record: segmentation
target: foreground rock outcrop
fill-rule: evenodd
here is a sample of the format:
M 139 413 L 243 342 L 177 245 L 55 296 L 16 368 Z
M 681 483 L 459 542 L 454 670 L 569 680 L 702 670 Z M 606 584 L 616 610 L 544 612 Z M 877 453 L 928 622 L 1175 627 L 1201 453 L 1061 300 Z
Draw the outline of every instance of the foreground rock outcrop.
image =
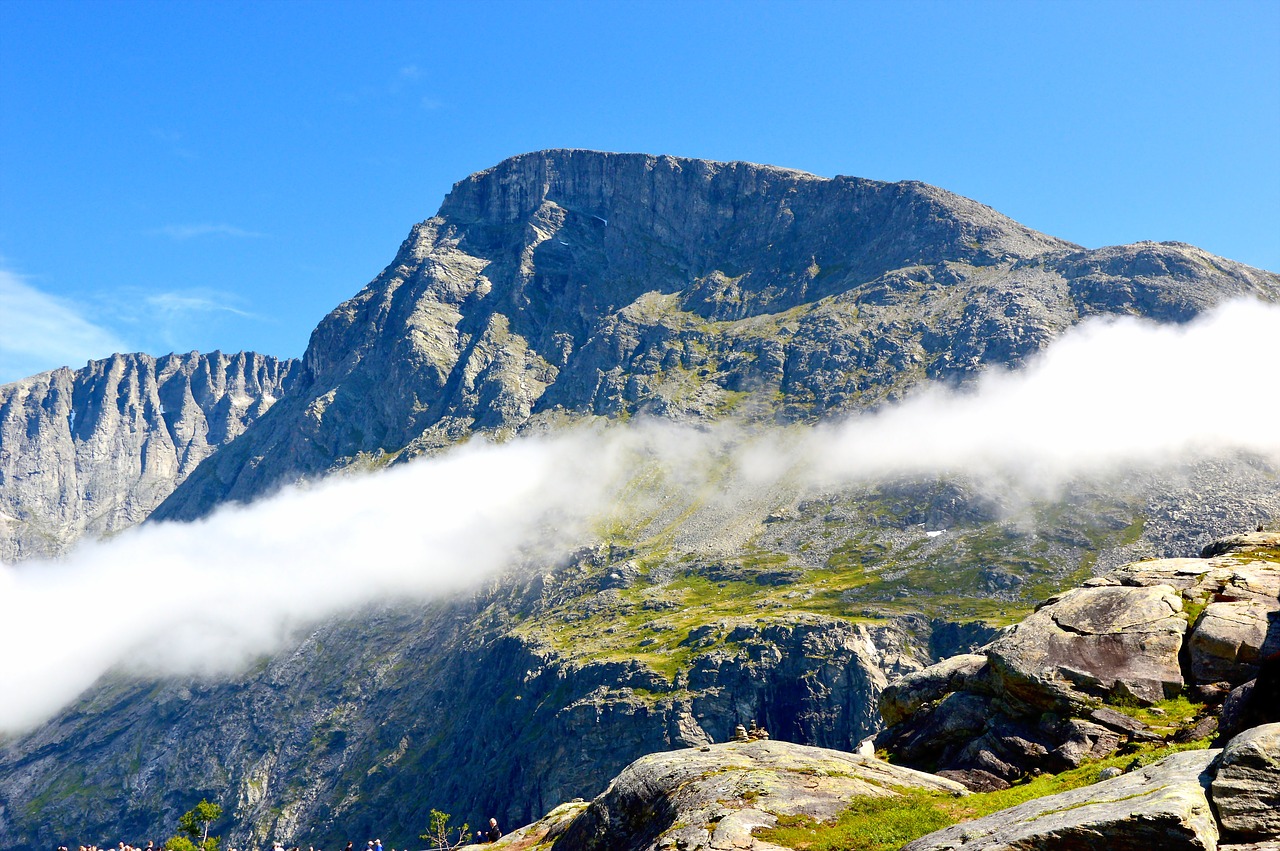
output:
M 82 536 L 110 534 L 141 522 L 207 458 L 239 436 L 287 392 L 296 374 L 297 362 L 251 353 L 191 353 L 154 357 L 144 354 L 115 355 L 77 370 L 62 368 L 0 387 L 0 560 L 11 562 L 28 557 L 58 555 Z
M 852 796 L 894 796 L 908 789 L 956 795 L 966 794 L 964 788 L 954 782 L 864 756 L 776 741 L 709 745 L 703 748 L 655 754 L 641 758 L 627 767 L 564 831 L 554 846 L 560 851 L 658 851 L 662 849 L 750 849 L 762 851 L 779 847 L 753 837 L 753 829 L 775 825 L 778 815 L 805 815 L 822 821 L 836 817 Z
M 978 654 L 950 659 L 891 684 L 880 697 L 887 728 L 876 741 L 911 764 L 960 777 L 976 788 L 997 787 L 1034 771 L 1059 771 L 1111 753 L 1127 742 L 1149 741 L 1176 735 L 1197 738 L 1212 734 L 1217 721 L 1208 717 L 1193 729 L 1155 731 L 1150 725 L 1106 705 L 1151 705 L 1189 690 L 1191 697 L 1219 705 L 1234 686 L 1243 688 L 1280 657 L 1280 533 L 1257 532 L 1216 543 L 1200 559 L 1163 559 L 1132 563 L 1053 598 Z M 1242 691 L 1235 712 L 1250 723 L 1268 720 L 1262 699 L 1249 704 Z
M 1155 764 L 1101 783 L 1026 802 L 983 818 L 959 824 L 907 844 L 901 851 L 940 851 L 959 848 L 986 851 L 1022 848 L 1050 851 L 1104 847 L 1113 851 L 1192 851 L 1215 851 L 1220 833 L 1206 791 L 1218 750 L 1178 753 Z
M 1280 722 L 1252 728 L 1230 740 L 1224 750 L 1211 786 L 1212 798 L 1223 828 L 1236 839 L 1250 841 L 1280 838 Z
M 1018 848 L 1060 851 L 1101 846 L 1118 851 L 1212 851 L 1216 849 L 1273 847 L 1280 838 L 1280 723 L 1256 727 L 1231 739 L 1224 749 L 1183 752 L 1112 779 L 1011 807 L 986 817 L 953 826 L 907 844 L 902 851 L 943 851 L 950 848 L 977 851 Z

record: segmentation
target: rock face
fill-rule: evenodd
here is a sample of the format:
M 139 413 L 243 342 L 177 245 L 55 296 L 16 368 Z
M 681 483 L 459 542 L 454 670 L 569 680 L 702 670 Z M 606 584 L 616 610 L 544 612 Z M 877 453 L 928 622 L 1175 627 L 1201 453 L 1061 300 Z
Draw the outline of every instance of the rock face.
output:
M 63 368 L 0 387 L 0 560 L 57 555 L 81 536 L 112 533 L 142 521 L 204 460 L 237 437 L 288 391 L 298 364 L 252 353 L 202 355 L 194 353 L 156 358 L 143 354 L 117 355 L 74 371 Z
M 1031 801 L 929 835 L 904 846 L 903 851 L 941 851 L 945 849 L 989 849 L 1032 848 L 1050 851 L 1103 847 L 1117 851 L 1149 851 L 1153 849 L 1216 851 L 1220 834 L 1205 791 L 1211 776 L 1210 769 L 1218 750 L 1178 753 L 1150 766 L 1101 783 Z
M 1130 564 L 1047 601 L 1037 611 L 976 654 L 950 659 L 893 682 L 881 695 L 881 712 L 888 726 L 876 740 L 909 764 L 942 771 L 980 789 L 1039 770 L 1057 771 L 1112 753 L 1126 741 L 1154 740 L 1164 735 L 1208 736 L 1213 726 L 1156 734 L 1143 723 L 1102 704 L 1152 704 L 1190 688 L 1221 702 L 1226 690 L 1257 678 L 1280 635 L 1280 533 L 1257 533 L 1205 551 L 1217 553 L 1209 558 L 1151 560 Z M 1246 712 L 1247 695 L 1242 694 L 1223 709 L 1223 728 L 1228 736 L 1244 723 L 1256 723 L 1263 702 Z M 1204 608 L 1193 624 L 1188 625 L 1184 605 Z
M 1212 799 L 1222 825 L 1231 836 L 1247 841 L 1267 839 L 1280 839 L 1280 722 L 1252 728 L 1237 736 L 1227 744 L 1211 786 Z
M 1184 684 L 1178 658 L 1186 625 L 1181 600 L 1171 586 L 1146 587 L 1096 587 L 1076 589 L 1054 599 L 990 646 L 987 653 L 1005 695 L 1046 711 L 1066 711 L 1086 704 L 1088 696 L 1124 695 L 1150 704 L 1178 694 Z
M 1280 278 L 1177 243 L 1148 243 L 1090 251 L 1030 230 L 971 200 L 916 182 L 889 184 L 848 177 L 826 179 L 778 167 L 556 149 L 516 157 L 458 183 L 434 217 L 414 227 L 392 263 L 363 291 L 327 316 L 313 333 L 296 386 L 236 449 L 203 466 L 158 511 L 163 518 L 196 518 L 224 499 L 247 500 L 284 479 L 320 473 L 364 453 L 406 457 L 453 442 L 475 430 L 503 432 L 570 415 L 625 415 L 644 412 L 682 420 L 739 414 L 793 420 L 870 407 L 928 378 L 959 381 L 991 364 L 1015 365 L 1085 316 L 1129 314 L 1179 322 L 1222 300 L 1245 295 L 1280 300 Z
M 702 849 L 774 849 L 779 847 L 751 837 L 752 829 L 775 825 L 779 815 L 804 815 L 821 820 L 834 818 L 853 796 L 892 796 L 905 789 L 961 795 L 966 791 L 959 784 L 869 757 L 775 741 L 711 745 L 703 748 L 648 755 L 629 765 L 564 832 L 555 847 L 560 851 L 656 851 L 661 848 Z

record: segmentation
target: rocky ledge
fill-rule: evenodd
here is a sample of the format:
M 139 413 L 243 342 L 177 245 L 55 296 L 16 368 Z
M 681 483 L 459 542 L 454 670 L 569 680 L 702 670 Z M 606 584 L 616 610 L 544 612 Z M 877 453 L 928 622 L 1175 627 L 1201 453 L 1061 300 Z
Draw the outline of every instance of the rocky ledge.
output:
M 954 657 L 894 682 L 881 694 L 881 710 L 887 726 L 876 742 L 914 767 L 938 771 L 978 789 L 1000 788 L 1031 773 L 1066 770 L 1138 742 L 1169 738 L 1188 740 L 1210 736 L 1221 723 L 1225 736 L 1257 723 L 1279 720 L 1280 703 L 1274 700 L 1280 664 L 1280 533 L 1259 532 L 1215 542 L 1197 559 L 1162 559 L 1132 563 L 1046 601 L 1036 612 L 976 654 Z M 1134 711 L 1184 694 L 1207 709 L 1178 723 L 1160 724 L 1161 706 L 1146 714 Z M 1209 713 L 1226 702 L 1219 717 Z
M 553 811 L 539 824 L 517 832 L 497 846 L 510 849 L 534 847 L 530 842 L 554 840 L 556 851 L 645 851 L 717 849 L 747 849 L 769 851 L 780 847 L 752 836 L 754 829 L 774 826 L 779 816 L 804 815 L 819 820 L 833 819 L 853 797 L 892 797 L 910 789 L 959 796 L 967 793 L 963 786 L 943 778 L 847 752 L 768 740 L 711 745 L 645 756 L 629 765 L 598 798 L 583 808 L 566 824 L 564 807 Z
M 903 851 L 941 851 L 960 848 L 978 851 L 1013 848 L 1068 849 L 1093 847 L 1101 836 L 1111 851 L 1162 848 L 1166 851 L 1265 848 L 1280 838 L 1280 727 L 1280 722 L 1255 728 L 1232 739 L 1223 750 L 1192 751 L 1176 754 L 1145 768 L 1089 786 L 1034 800 L 929 835 L 904 846 Z

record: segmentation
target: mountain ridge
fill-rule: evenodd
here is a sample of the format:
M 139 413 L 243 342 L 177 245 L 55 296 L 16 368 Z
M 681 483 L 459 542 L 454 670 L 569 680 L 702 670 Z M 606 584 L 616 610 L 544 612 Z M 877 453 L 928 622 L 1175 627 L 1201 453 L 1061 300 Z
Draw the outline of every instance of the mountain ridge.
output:
M 1177 243 L 1146 243 L 1091 251 L 1030 230 L 976 202 L 920 183 L 889 184 L 855 178 L 828 178 L 749 164 L 579 151 L 546 151 L 517 156 L 455 184 L 436 216 L 415 226 L 386 270 L 316 326 L 294 391 L 243 440 L 187 480 L 156 512 L 157 519 L 193 519 L 226 499 L 246 501 L 299 477 L 316 475 L 366 456 L 410 457 L 448 446 L 475 430 L 503 435 L 561 416 L 627 416 L 643 411 L 678 420 L 716 418 L 741 410 L 767 420 L 811 420 L 875 406 L 926 380 L 963 381 L 990 365 L 1016 365 L 1084 317 L 1103 314 L 1148 316 L 1159 321 L 1183 321 L 1228 298 L 1245 295 L 1280 301 L 1280 278 Z
M 0 386 L 0 560 L 56 556 L 84 535 L 109 535 L 140 522 L 205 459 L 238 436 L 288 390 L 298 362 L 251 353 L 194 353 L 157 356 L 118 353 L 75 370 L 64 367 Z

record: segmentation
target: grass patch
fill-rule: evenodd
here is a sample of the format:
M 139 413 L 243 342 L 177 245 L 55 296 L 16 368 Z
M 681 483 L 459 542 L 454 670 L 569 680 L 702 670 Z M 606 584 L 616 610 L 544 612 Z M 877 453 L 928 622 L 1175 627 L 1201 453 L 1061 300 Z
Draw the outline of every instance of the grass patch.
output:
M 1147 707 L 1139 705 L 1132 701 L 1108 701 L 1108 705 L 1120 712 L 1138 720 L 1150 727 L 1176 727 L 1188 725 L 1206 714 L 1206 706 L 1202 703 L 1193 702 L 1183 695 L 1162 701 Z
M 1208 747 L 1208 739 L 1187 744 L 1147 746 L 1134 755 L 1115 756 L 1055 775 L 1045 775 L 997 792 L 979 793 L 959 798 L 911 790 L 890 798 L 857 798 L 835 821 L 824 823 L 803 816 L 779 817 L 777 827 L 753 831 L 753 835 L 770 842 L 799 851 L 894 851 L 907 842 L 957 823 L 982 817 L 1028 801 L 1082 787 L 1097 781 L 1099 772 L 1106 767 L 1123 767 L 1136 757 L 1142 765 L 1148 765 L 1174 753 Z

